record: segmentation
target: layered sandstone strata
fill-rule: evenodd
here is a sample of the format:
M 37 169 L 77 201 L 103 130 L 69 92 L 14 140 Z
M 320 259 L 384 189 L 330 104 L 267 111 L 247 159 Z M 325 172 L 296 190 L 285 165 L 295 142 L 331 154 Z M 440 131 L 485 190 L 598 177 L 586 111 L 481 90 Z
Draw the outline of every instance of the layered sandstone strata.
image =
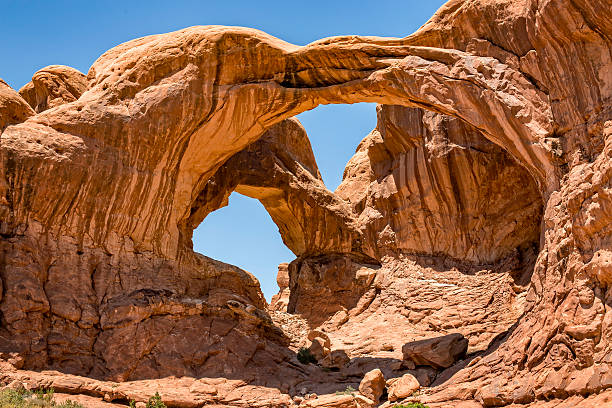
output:
M 341 330 L 392 324 L 402 316 L 426 337 L 442 331 L 463 331 L 479 356 L 434 380 L 435 387 L 418 398 L 431 404 L 466 399 L 485 406 L 534 403 L 546 399 L 601 401 L 611 385 L 610 264 L 612 241 L 612 71 L 610 6 L 606 0 L 451 0 L 423 27 L 407 38 L 337 37 L 298 47 L 251 29 L 207 26 L 134 40 L 109 50 L 96 61 L 85 78 L 69 68 L 54 67 L 38 74 L 21 94 L 0 83 L 0 200 L 1 352 L 20 353 L 20 366 L 31 369 L 54 368 L 71 373 L 122 380 L 173 375 L 222 376 L 295 394 L 308 380 L 313 368 L 300 366 L 288 346 L 289 341 L 269 318 L 257 281 L 246 272 L 193 253 L 190 240 L 193 227 L 235 190 L 263 200 L 298 259 L 289 267 L 289 309 L 340 334 L 332 337 L 372 369 L 358 332 L 353 342 Z M 365 139 L 347 168 L 343 185 L 335 194 L 324 189 L 299 124 L 284 120 L 322 103 L 352 103 L 365 101 L 382 103 L 378 129 Z M 390 345 L 375 343 L 371 353 L 397 353 L 398 333 Z M 321 392 L 332 392 L 329 381 L 343 381 L 340 373 L 322 375 Z M 419 298 L 406 296 L 413 287 Z M 254 173 L 243 166 L 254 163 Z

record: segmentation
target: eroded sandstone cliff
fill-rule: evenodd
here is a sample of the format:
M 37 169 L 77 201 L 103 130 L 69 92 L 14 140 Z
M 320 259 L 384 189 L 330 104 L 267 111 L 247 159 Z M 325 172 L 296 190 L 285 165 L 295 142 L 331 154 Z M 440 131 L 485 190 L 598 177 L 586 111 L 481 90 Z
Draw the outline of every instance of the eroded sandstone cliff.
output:
M 134 40 L 109 50 L 94 63 L 86 77 L 68 67 L 43 68 L 19 94 L 0 82 L 0 275 L 2 284 L 0 342 L 3 381 L 17 378 L 75 393 L 83 392 L 112 400 L 143 399 L 158 382 L 125 383 L 120 387 L 103 381 L 186 376 L 169 403 L 179 405 L 279 406 L 299 403 L 290 397 L 309 392 L 330 393 L 379 365 L 388 377 L 403 374 L 402 342 L 460 331 L 469 340 L 468 358 L 443 372 L 415 368 L 414 375 L 432 387 L 416 397 L 432 406 L 494 406 L 551 402 L 600 406 L 610 394 L 612 245 L 612 11 L 608 0 L 451 0 L 415 33 L 405 38 L 333 37 L 300 48 L 252 29 L 206 26 Z M 332 349 L 343 350 L 350 360 L 346 370 L 328 372 L 297 362 L 290 316 L 270 318 L 256 279 L 246 272 L 192 252 L 191 232 L 206 215 L 223 205 L 233 190 L 260 199 L 279 227 L 284 241 L 298 258 L 289 265 L 287 311 L 300 315 L 306 325 L 326 331 Z M 365 101 L 380 103 L 378 128 L 366 137 L 347 166 L 343 183 L 334 194 L 323 186 L 304 130 L 290 117 L 323 103 L 352 103 Z M 49 368 L 97 379 L 81 379 L 31 372 Z M 348 395 L 339 406 L 358 406 Z

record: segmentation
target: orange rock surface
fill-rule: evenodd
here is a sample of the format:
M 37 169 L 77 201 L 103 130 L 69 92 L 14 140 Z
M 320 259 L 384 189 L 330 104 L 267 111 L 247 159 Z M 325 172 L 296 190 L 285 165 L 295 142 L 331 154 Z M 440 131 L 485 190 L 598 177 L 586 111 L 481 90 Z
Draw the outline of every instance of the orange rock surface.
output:
M 402 398 L 436 407 L 567 407 L 601 407 L 612 403 L 612 291 L 612 12 L 609 0 L 450 0 L 416 33 L 404 38 L 334 37 L 298 47 L 253 29 L 215 26 L 196 27 L 126 42 L 104 53 L 85 75 L 69 67 L 51 66 L 39 71 L 19 93 L 0 81 L 0 380 L 5 385 L 17 380 L 31 388 L 53 386 L 59 393 L 86 394 L 85 404 L 143 401 L 159 390 L 168 406 L 311 407 L 367 407 L 376 403 L 356 392 L 335 392 L 357 387 L 366 372 L 379 368 L 387 381 L 409 374 L 421 384 L 420 392 Z M 225 205 L 233 190 L 261 200 L 297 259 L 281 270 L 282 290 L 269 310 L 256 279 L 248 272 L 192 252 L 192 230 L 211 212 Z M 346 168 L 342 185 L 333 193 L 323 184 L 305 131 L 293 116 L 322 103 L 378 102 L 378 125 L 362 142 Z M 469 341 L 466 357 L 444 370 L 402 359 L 402 345 L 458 332 Z M 341 367 L 299 363 L 295 353 L 314 329 L 330 342 L 328 355 L 349 356 Z

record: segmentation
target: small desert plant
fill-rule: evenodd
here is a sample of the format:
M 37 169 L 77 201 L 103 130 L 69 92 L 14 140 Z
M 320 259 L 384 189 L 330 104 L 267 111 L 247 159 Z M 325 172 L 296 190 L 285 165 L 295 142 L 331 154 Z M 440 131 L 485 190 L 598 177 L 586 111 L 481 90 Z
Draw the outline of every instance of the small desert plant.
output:
M 392 408 L 429 408 L 428 406 L 418 402 L 408 402 L 410 403 L 402 404 L 397 404 L 392 406 Z
M 303 347 L 301 348 L 300 348 L 297 354 L 297 358 L 300 363 L 305 364 L 309 364 L 311 363 L 316 364 L 317 362 L 316 358 L 314 356 L 308 348 Z
M 350 385 L 348 385 L 344 391 L 337 391 L 336 390 L 335 395 L 352 395 L 357 391 Z
M 0 408 L 17 407 L 25 407 L 26 401 L 31 395 L 30 391 L 22 390 L 5 389 L 0 392 Z
M 53 403 L 54 393 L 54 389 L 52 388 L 46 389 L 46 390 L 41 388 L 36 390 L 35 393 L 36 398 L 46 404 L 50 405 L 54 405 Z
M 166 408 L 166 406 L 162 401 L 161 397 L 157 391 L 154 396 L 150 397 L 146 405 L 146 408 Z
M 33 392 L 23 389 L 19 390 L 7 389 L 0 390 L 0 408 L 83 408 L 82 405 L 70 400 L 68 400 L 58 405 L 54 400 L 54 391 L 52 388 L 47 390 L 39 389 Z

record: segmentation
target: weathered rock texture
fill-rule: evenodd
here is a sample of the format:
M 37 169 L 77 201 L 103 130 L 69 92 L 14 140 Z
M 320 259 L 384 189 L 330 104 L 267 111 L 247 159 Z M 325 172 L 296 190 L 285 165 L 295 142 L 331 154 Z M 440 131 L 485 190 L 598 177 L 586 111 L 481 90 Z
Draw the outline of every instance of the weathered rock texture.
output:
M 27 103 L 5 82 L 0 79 L 0 130 L 11 124 L 20 123 L 24 121 L 29 117 L 34 115 L 35 113 Z
M 384 105 L 378 109 L 378 126 L 360 145 L 346 168 L 343 181 L 335 193 L 350 203 L 365 251 L 360 254 L 330 253 L 317 256 L 301 256 L 289 266 L 291 280 L 289 310 L 309 317 L 313 324 L 318 325 L 335 313 L 351 308 L 350 315 L 358 315 L 366 309 L 389 308 L 410 308 L 423 302 L 425 309 L 434 310 L 442 308 L 440 320 L 448 320 L 454 307 L 469 300 L 471 305 L 491 303 L 492 296 L 507 298 L 486 308 L 479 318 L 464 315 L 461 319 L 445 326 L 457 328 L 474 323 L 487 324 L 506 321 L 501 315 L 512 315 L 509 325 L 493 334 L 505 331 L 521 313 L 510 307 L 515 296 L 512 285 L 525 286 L 529 280 L 539 245 L 542 208 L 541 196 L 533 180 L 526 171 L 501 149 L 485 139 L 479 131 L 451 117 L 427 113 L 419 109 Z M 450 284 L 479 288 L 459 297 L 421 279 L 431 274 L 418 266 L 443 271 L 462 271 L 464 276 L 451 278 Z M 424 310 L 411 317 L 412 333 L 417 319 L 433 314 Z M 486 271 L 504 272 L 505 277 L 498 274 L 483 278 L 472 275 Z M 415 287 L 403 280 L 412 270 L 416 273 Z M 399 318 L 397 311 L 384 313 L 379 310 L 373 313 Z M 478 314 L 479 306 L 466 313 Z M 450 298 L 440 305 L 440 298 Z M 409 258 L 414 265 L 405 263 Z
M 353 246 L 360 250 L 359 233 L 354 225 L 353 213 L 347 203 L 325 188 L 320 175 L 306 132 L 296 119 L 288 119 L 273 127 L 259 140 L 230 158 L 208 181 L 192 205 L 190 216 L 185 225 L 185 235 L 190 234 L 209 213 L 227 204 L 229 195 L 235 191 L 260 200 L 278 227 L 284 242 L 296 255 L 305 255 L 332 252 L 351 252 Z
M 272 311 L 286 312 L 288 305 L 290 293 L 289 286 L 289 280 L 288 263 L 283 263 L 278 265 L 277 279 L 277 283 L 279 287 L 279 292 L 272 297 L 270 302 L 269 309 Z
M 66 103 L 76 101 L 87 88 L 87 80 L 85 75 L 71 67 L 54 65 L 56 66 L 49 66 L 38 71 L 34 74 L 30 82 L 20 89 L 19 93 L 37 113 Z
M 413 371 L 419 382 L 435 382 L 417 398 L 435 407 L 467 401 L 472 405 L 548 404 L 545 400 L 596 405 L 609 398 L 612 352 L 611 272 L 612 222 L 612 17 L 608 0 L 451 0 L 423 27 L 407 38 L 333 37 L 300 48 L 252 29 L 206 26 L 134 40 L 110 49 L 93 64 L 86 77 L 67 67 L 46 67 L 19 94 L 0 82 L 0 276 L 2 280 L 0 349 L 26 369 L 54 368 L 69 373 L 120 380 L 170 376 L 223 377 L 261 387 L 262 399 L 230 395 L 237 384 L 221 398 L 208 400 L 210 383 L 187 383 L 203 401 L 240 406 L 290 405 L 301 388 L 330 393 L 376 366 L 398 377 L 399 349 L 404 342 L 455 332 L 465 335 L 475 356 L 443 372 Z M 191 231 L 209 213 L 224 204 L 232 190 L 260 199 L 278 224 L 284 241 L 298 257 L 289 267 L 289 311 L 328 331 L 332 349 L 345 349 L 352 360 L 346 372 L 325 372 L 297 363 L 289 345 L 295 343 L 273 324 L 255 278 L 243 270 L 192 253 Z M 366 102 L 382 103 L 377 129 L 366 138 L 347 167 L 344 182 L 335 194 L 324 189 L 304 131 L 291 117 L 322 103 Z M 363 406 L 364 397 L 343 395 L 306 402 L 307 406 Z M 102 384 L 73 383 L 64 390 L 90 390 Z M 6 380 L 31 373 L 11 372 Z M 31 375 L 40 384 L 48 380 L 42 375 Z
M 379 255 L 396 252 L 446 256 L 469 263 L 483 264 L 492 263 L 539 242 L 542 203 L 538 190 L 529 174 L 503 150 L 483 137 L 479 130 L 458 119 L 417 109 L 383 105 L 378 110 L 378 128 L 364 139 L 346 168 L 343 181 L 337 191 L 338 195 L 350 202 L 369 241 L 376 243 Z

